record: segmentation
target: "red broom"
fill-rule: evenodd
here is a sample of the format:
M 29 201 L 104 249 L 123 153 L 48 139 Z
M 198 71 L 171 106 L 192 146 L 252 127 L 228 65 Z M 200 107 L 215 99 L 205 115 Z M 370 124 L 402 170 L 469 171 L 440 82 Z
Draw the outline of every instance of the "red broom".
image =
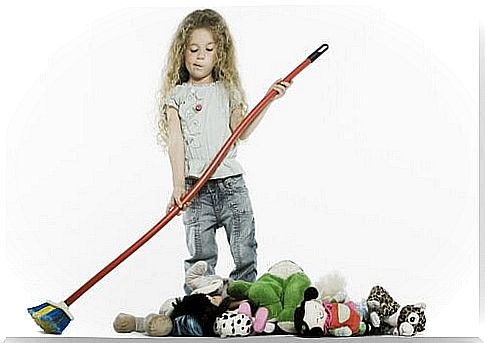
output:
M 216 155 L 213 160 L 195 184 L 184 196 L 181 200 L 180 206 L 174 206 L 169 211 L 157 224 L 126 250 L 95 275 L 65 300 L 61 303 L 57 303 L 49 301 L 43 304 L 27 309 L 34 320 L 46 333 L 61 334 L 73 318 L 68 307 L 93 286 L 132 254 L 150 239 L 175 217 L 188 202 L 193 199 L 215 171 L 227 154 L 230 149 L 240 136 L 260 113 L 267 103 L 279 93 L 275 90 L 271 90 L 248 114 L 233 132 Z M 323 44 L 309 56 L 289 74 L 281 81 L 289 82 L 299 73 L 328 49 L 328 44 Z

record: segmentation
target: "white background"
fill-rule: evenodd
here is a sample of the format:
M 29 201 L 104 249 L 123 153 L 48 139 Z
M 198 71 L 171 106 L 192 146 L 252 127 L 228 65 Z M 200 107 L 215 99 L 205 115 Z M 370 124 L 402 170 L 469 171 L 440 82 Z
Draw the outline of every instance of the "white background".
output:
M 478 20 L 476 3 L 448 4 L 408 2 L 400 7 L 376 1 L 306 6 L 223 7 L 221 3 L 207 2 L 227 19 L 237 45 L 239 70 L 251 105 L 255 105 L 275 79 L 284 76 L 322 43 L 327 42 L 331 49 L 299 75 L 285 97 L 273 105 L 249 141 L 241 145 L 239 159 L 245 167 L 257 223 L 260 274 L 280 259 L 293 259 L 315 281 L 327 272 L 339 269 L 347 278 L 349 293 L 355 301 L 366 296 L 374 284 L 384 285 L 401 304 L 422 301 L 428 303 L 426 336 L 484 336 L 478 329 Z M 3 292 L 2 336 L 41 336 L 25 309 L 48 300 L 62 301 L 163 217 L 163 209 L 171 189 L 168 159 L 155 144 L 154 99 L 170 38 L 181 19 L 196 7 L 188 1 L 186 7 L 162 7 L 150 1 L 73 5 L 55 1 L 37 3 L 28 1 L 2 7 L 2 39 L 8 48 L 2 57 L 2 100 L 6 140 L 6 207 L 5 252 L 2 256 Z M 110 325 L 118 311 L 144 315 L 157 310 L 164 299 L 181 294 L 185 248 L 182 221 L 179 217 L 70 307 L 76 318 L 63 334 L 69 336 L 116 336 Z M 221 229 L 218 274 L 225 275 L 231 270 L 231 259 Z

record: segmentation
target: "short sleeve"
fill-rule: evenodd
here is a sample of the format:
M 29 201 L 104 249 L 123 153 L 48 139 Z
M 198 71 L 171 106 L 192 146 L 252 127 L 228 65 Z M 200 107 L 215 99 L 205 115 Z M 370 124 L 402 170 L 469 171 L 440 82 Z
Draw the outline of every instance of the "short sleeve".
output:
M 178 110 L 179 110 L 180 105 L 181 101 L 181 92 L 182 88 L 179 84 L 178 86 L 174 87 L 170 93 L 166 98 L 165 100 L 165 104 L 168 108 L 168 106 L 173 107 Z
M 244 112 L 246 109 L 246 105 L 243 99 L 243 97 L 241 93 L 238 89 L 234 89 L 231 93 L 229 99 L 230 97 L 230 110 L 231 112 L 235 109 L 241 108 Z

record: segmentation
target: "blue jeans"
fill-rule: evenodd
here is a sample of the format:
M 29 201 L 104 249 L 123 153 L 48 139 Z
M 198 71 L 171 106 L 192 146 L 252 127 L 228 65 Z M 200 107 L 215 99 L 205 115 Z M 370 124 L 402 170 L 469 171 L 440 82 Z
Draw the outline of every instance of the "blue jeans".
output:
M 207 261 L 209 275 L 214 274 L 218 256 L 218 249 L 216 241 L 216 229 L 224 227 L 235 267 L 228 276 L 232 279 L 237 280 L 255 281 L 257 272 L 256 268 L 257 264 L 257 243 L 255 237 L 255 226 L 252 207 L 247 189 L 242 174 L 221 179 L 212 179 L 206 183 L 184 212 L 183 219 L 186 231 L 186 243 L 191 257 L 185 260 L 184 266 L 186 271 L 196 262 L 202 260 Z M 197 181 L 192 179 L 186 179 L 186 190 L 190 189 Z M 184 284 L 185 293 L 189 294 L 192 290 Z

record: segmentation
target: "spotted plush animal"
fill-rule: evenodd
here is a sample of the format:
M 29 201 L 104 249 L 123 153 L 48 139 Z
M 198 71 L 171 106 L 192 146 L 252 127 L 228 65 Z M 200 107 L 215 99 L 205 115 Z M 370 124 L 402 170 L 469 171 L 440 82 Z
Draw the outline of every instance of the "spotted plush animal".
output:
M 214 331 L 216 335 L 222 338 L 229 337 L 241 337 L 250 335 L 252 331 L 252 320 L 245 314 L 239 313 L 236 311 L 228 311 L 221 316 L 217 318 L 214 324 Z
M 373 328 L 372 332 L 376 334 L 390 334 L 404 336 L 412 336 L 425 330 L 426 319 L 424 311 L 425 307 L 425 303 L 419 303 L 412 305 L 408 305 L 401 307 L 382 286 L 374 286 L 367 299 L 367 305 L 369 313 L 369 319 L 370 323 Z

